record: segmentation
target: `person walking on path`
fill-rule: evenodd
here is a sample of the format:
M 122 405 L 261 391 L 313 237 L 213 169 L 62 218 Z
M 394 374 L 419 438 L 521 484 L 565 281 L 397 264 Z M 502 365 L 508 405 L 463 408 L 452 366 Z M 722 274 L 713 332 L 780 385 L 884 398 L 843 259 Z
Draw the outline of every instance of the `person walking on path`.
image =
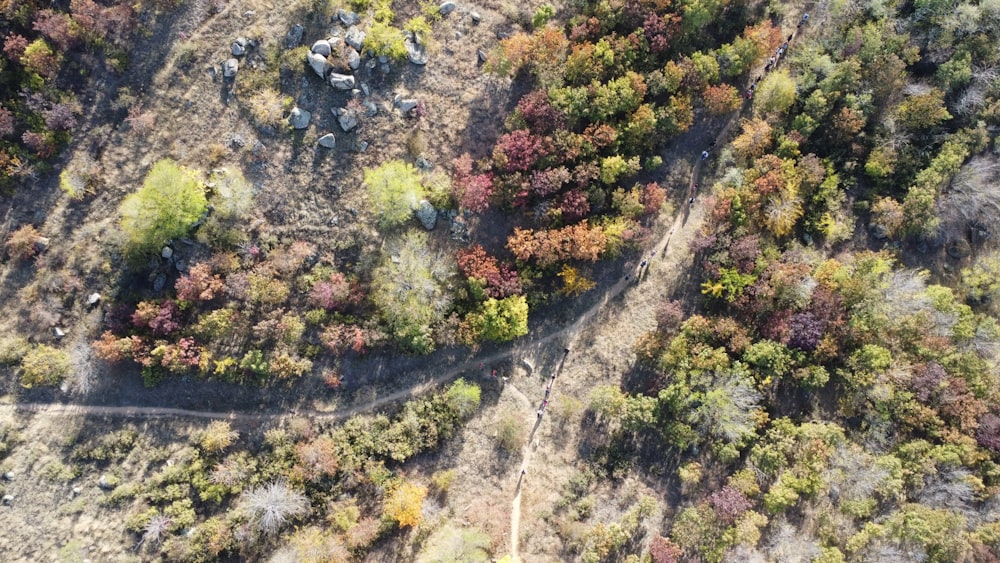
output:
M 710 153 L 706 150 L 703 150 L 701 154 L 701 160 L 704 160 L 708 158 L 709 154 Z

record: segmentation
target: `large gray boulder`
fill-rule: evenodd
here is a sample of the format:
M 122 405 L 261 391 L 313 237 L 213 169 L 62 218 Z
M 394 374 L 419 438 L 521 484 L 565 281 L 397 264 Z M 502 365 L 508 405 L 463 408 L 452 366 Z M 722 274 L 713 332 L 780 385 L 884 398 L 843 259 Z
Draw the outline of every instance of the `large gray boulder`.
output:
M 426 50 L 423 45 L 421 45 L 410 39 L 406 39 L 404 43 L 407 51 L 407 55 L 410 62 L 417 65 L 426 65 L 428 60 Z
M 346 132 L 350 131 L 358 125 L 358 119 L 353 111 L 345 111 L 340 114 L 338 118 L 338 122 L 342 129 Z
M 332 51 L 330 42 L 324 39 L 315 41 L 311 48 L 311 52 L 326 57 L 330 55 Z
M 333 66 L 325 57 L 317 53 L 309 53 L 307 56 L 307 60 L 310 66 L 319 77 L 325 79 L 328 74 L 333 70 Z
M 435 228 L 438 215 L 434 207 L 427 200 L 421 200 L 418 205 L 418 207 L 415 211 L 415 214 L 425 229 L 432 230 Z
M 361 65 L 361 57 L 358 51 L 351 47 L 346 48 L 347 54 L 347 62 L 349 67 L 353 70 L 357 70 Z
M 223 72 L 223 76 L 230 79 L 235 77 L 238 71 L 239 67 L 239 61 L 235 58 L 229 58 L 224 62 L 222 66 Z
M 364 41 L 366 37 L 365 32 L 353 26 L 348 29 L 345 38 L 345 42 L 359 52 L 362 50 Z
M 243 56 L 246 52 L 247 41 L 246 38 L 239 37 L 232 43 L 231 47 L 231 51 L 234 56 L 238 57 Z
M 336 73 L 330 73 L 329 79 L 331 86 L 338 90 L 352 90 L 355 86 L 355 76 Z
M 295 129 L 299 130 L 307 128 L 311 120 L 311 112 L 297 107 L 296 107 L 291 110 L 289 118 L 289 124 Z

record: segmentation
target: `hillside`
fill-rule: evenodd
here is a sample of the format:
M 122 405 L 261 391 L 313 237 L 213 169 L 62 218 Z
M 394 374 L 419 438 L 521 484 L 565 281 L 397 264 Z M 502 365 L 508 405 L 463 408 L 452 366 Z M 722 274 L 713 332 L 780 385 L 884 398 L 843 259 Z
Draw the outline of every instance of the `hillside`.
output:
M 0 4 L 4 42 L 0 68 L 0 370 L 4 396 L 0 409 L 0 550 L 5 560 L 536 561 L 1000 561 L 997 461 L 1000 457 L 1000 252 L 997 245 L 1000 5 L 993 2 L 745 2 L 730 0 L 405 3 L 388 0 L 319 0 L 289 4 L 151 0 L 137 3 L 9 0 Z

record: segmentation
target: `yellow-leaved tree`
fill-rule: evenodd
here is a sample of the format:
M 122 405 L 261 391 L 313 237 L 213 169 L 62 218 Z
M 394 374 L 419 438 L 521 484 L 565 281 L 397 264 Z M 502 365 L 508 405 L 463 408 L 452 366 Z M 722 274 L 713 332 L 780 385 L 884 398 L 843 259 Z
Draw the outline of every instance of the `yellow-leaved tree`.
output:
M 422 516 L 422 504 L 427 492 L 427 488 L 407 481 L 402 483 L 386 500 L 384 506 L 385 515 L 397 522 L 400 527 L 415 526 L 421 522 Z

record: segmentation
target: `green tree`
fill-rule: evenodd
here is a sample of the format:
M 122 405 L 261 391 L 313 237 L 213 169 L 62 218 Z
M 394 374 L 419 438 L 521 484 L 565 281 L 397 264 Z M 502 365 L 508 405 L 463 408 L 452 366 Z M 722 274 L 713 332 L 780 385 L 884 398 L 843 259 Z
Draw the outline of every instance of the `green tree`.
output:
M 498 300 L 494 298 L 487 299 L 484 303 L 481 311 L 473 314 L 472 323 L 481 338 L 498 342 L 508 341 L 527 334 L 528 306 L 524 295 L 515 295 Z
M 155 250 L 171 239 L 185 234 L 207 209 L 207 201 L 203 184 L 196 171 L 182 166 L 169 159 L 164 159 L 155 163 L 145 178 L 142 188 L 126 197 L 120 207 L 122 229 L 127 237 L 127 247 L 129 251 L 140 253 Z
M 779 115 L 788 110 L 795 101 L 796 93 L 796 84 L 795 79 L 791 77 L 787 70 L 782 69 L 768 74 L 766 78 L 761 81 L 754 97 L 754 108 L 758 113 L 766 115 Z
M 378 308 L 381 317 L 395 339 L 406 348 L 421 353 L 427 353 L 435 349 L 431 333 L 431 325 L 442 319 L 451 306 L 451 296 L 445 287 L 448 279 L 454 275 L 454 265 L 444 256 L 433 253 L 428 245 L 428 235 L 424 232 L 412 231 L 389 243 L 379 265 L 373 273 L 371 297 Z
M 424 191 L 418 170 L 411 165 L 401 160 L 392 160 L 384 163 L 378 167 L 365 172 L 363 177 L 382 227 L 392 227 L 402 224 L 412 217 L 412 213 L 417 207 Z

